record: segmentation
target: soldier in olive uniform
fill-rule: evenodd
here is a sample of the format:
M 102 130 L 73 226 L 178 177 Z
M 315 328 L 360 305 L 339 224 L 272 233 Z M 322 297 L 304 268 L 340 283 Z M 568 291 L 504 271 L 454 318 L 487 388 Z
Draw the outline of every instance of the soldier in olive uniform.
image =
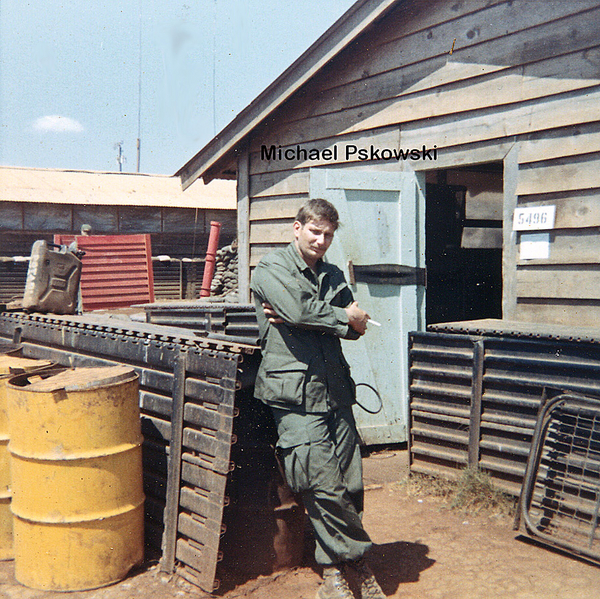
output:
M 295 240 L 285 248 L 272 252 L 259 263 L 253 274 L 251 287 L 255 297 L 263 358 L 257 376 L 255 396 L 271 407 L 279 434 L 278 449 L 290 487 L 301 494 L 315 534 L 317 562 L 323 566 L 324 581 L 317 594 L 318 599 L 351 599 L 353 595 L 344 576 L 345 568 L 350 567 L 357 573 L 361 584 L 362 599 L 381 599 L 385 597 L 363 558 L 372 543 L 362 525 L 363 493 L 361 456 L 352 408 L 355 398 L 355 387 L 341 349 L 340 338 L 357 339 L 366 332 L 368 314 L 358 307 L 340 269 L 322 259 L 330 245 L 338 225 L 338 213 L 333 205 L 323 199 L 311 199 L 302 206 L 293 225 Z

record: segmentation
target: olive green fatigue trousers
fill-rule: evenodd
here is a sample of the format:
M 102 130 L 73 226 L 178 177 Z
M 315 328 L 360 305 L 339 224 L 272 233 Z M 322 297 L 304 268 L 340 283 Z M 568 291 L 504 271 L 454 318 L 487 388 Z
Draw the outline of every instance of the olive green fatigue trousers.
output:
M 371 547 L 372 543 L 361 522 L 363 507 L 362 461 L 356 428 L 351 406 L 339 408 L 328 413 L 308 413 L 272 408 L 279 435 L 278 452 L 282 460 L 287 482 L 293 491 L 301 494 L 308 515 L 314 530 L 316 545 L 315 555 L 317 563 L 326 566 L 360 558 Z

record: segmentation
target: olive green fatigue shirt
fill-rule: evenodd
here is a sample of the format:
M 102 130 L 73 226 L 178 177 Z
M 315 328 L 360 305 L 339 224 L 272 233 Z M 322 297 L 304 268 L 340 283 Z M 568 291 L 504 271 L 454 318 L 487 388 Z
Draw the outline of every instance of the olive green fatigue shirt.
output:
M 344 308 L 352 303 L 353 296 L 341 270 L 333 265 L 319 260 L 314 271 L 306 264 L 293 243 L 285 248 L 272 252 L 259 263 L 253 274 L 251 285 L 255 297 L 262 352 L 262 361 L 257 374 L 255 396 L 272 407 L 309 413 L 325 413 L 340 406 L 351 405 L 355 400 L 355 387 L 350 375 L 350 369 L 342 353 L 340 338 L 357 339 L 360 335 L 351 328 Z M 269 302 L 284 324 L 271 324 L 262 310 L 262 302 Z

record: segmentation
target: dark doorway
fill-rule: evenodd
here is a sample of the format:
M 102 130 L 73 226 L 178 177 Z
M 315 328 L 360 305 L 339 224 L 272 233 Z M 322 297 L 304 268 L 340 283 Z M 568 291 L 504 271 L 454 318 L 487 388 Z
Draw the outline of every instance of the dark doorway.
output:
M 427 172 L 426 197 L 426 259 L 427 269 L 426 320 L 427 324 L 502 317 L 502 165 L 496 163 L 460 169 Z

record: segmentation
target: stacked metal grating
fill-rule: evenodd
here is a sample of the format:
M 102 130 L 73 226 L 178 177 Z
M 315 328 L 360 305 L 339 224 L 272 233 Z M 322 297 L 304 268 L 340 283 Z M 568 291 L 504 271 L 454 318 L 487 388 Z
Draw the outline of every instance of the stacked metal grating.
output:
M 600 398 L 563 394 L 546 402 L 539 417 L 520 502 L 520 507 L 515 524 L 515 529 L 522 528 L 525 533 L 535 539 L 596 561 L 600 563 L 600 532 L 598 527 L 600 511 Z
M 0 257 L 0 303 L 7 304 L 22 298 L 28 269 L 28 261 L 15 261 L 9 258 Z
M 471 404 L 471 393 L 475 340 L 463 335 L 438 335 L 426 333 L 410 333 L 410 453 L 412 470 L 428 474 L 443 474 L 454 476 L 458 467 L 467 467 L 469 458 L 468 454 Z
M 223 526 L 223 514 L 228 501 L 226 491 L 232 469 L 231 447 L 234 442 L 233 423 L 236 412 L 236 393 L 252 387 L 257 355 L 253 346 L 204 339 L 190 331 L 101 316 L 62 316 L 14 313 L 0 313 L 0 341 L 17 341 L 25 357 L 47 359 L 64 366 L 105 366 L 123 364 L 131 365 L 139 376 L 142 419 L 144 472 L 144 490 L 146 497 L 146 543 L 150 554 L 161 555 L 161 569 L 171 573 L 178 565 L 181 575 L 210 593 L 218 584 L 216 576 L 222 538 L 226 533 Z
M 251 304 L 218 303 L 214 302 L 193 300 L 194 301 L 168 302 L 161 302 L 142 306 L 146 314 L 146 320 L 150 323 L 196 330 L 210 339 L 217 339 L 254 344 L 258 344 L 258 327 L 256 319 L 255 306 Z
M 520 493 L 541 400 L 554 390 L 566 391 L 584 394 L 600 394 L 600 384 L 597 375 L 600 364 L 600 338 L 595 338 L 592 332 L 565 331 L 551 326 L 535 332 L 516 322 L 501 326 L 480 321 L 476 323 L 456 323 L 431 327 L 428 332 L 409 334 L 410 386 L 410 458 L 412 471 L 455 476 L 465 467 L 481 468 L 489 473 L 498 488 L 516 496 Z

